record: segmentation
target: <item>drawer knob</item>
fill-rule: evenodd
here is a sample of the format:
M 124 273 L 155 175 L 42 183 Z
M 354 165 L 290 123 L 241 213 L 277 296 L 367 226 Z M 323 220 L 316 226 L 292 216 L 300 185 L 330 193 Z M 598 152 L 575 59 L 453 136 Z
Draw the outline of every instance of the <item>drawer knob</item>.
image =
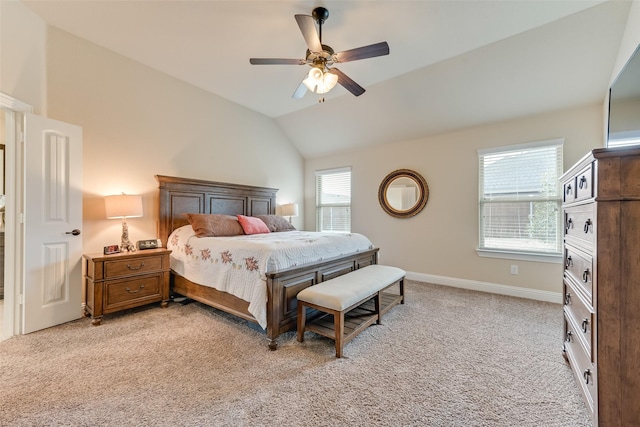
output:
M 589 384 L 591 379 L 591 373 L 590 369 L 585 369 L 583 373 L 583 377 L 585 381 L 585 384 Z
M 571 184 L 568 184 L 566 188 L 566 194 L 568 195 L 572 193 L 572 188 Z
M 585 270 L 584 271 L 582 277 L 584 283 L 588 283 L 590 274 L 590 272 L 588 268 Z
M 572 258 L 571 256 L 567 256 L 565 263 L 565 267 L 568 268 L 572 266 L 573 265 Z
M 142 262 L 136 267 L 132 266 L 129 264 L 127 264 L 127 268 L 129 268 L 131 270 L 138 270 L 144 267 L 144 262 Z
M 586 333 L 588 332 L 588 328 L 589 322 L 588 318 L 583 319 L 581 326 L 583 332 Z
M 584 227 L 584 233 L 588 233 L 591 227 L 592 223 L 591 219 L 587 219 L 585 222 Z
M 131 290 L 128 286 L 126 289 L 127 292 L 132 293 L 132 294 L 137 293 L 144 288 L 144 284 L 141 284 L 137 290 Z
M 565 225 L 565 229 L 568 233 L 568 230 L 573 228 L 573 223 L 572 218 L 568 218 Z
M 572 332 L 567 330 L 566 335 L 565 341 L 567 342 L 571 342 L 572 340 Z
M 587 178 L 583 175 L 580 180 L 579 183 L 579 189 L 587 188 Z
M 565 296 L 565 305 L 570 305 L 571 303 L 571 296 L 570 292 L 567 292 Z

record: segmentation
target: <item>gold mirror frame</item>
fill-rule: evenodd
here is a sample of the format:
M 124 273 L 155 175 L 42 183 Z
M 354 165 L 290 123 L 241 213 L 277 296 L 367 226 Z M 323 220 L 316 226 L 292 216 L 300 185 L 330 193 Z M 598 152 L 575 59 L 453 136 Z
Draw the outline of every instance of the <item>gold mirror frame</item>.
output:
M 380 184 L 378 192 L 379 203 L 385 212 L 394 217 L 401 218 L 409 218 L 421 212 L 425 207 L 429 197 L 429 189 L 426 180 L 418 173 L 412 170 L 406 169 L 399 169 L 388 174 Z M 415 184 L 418 191 L 415 203 L 407 209 L 400 209 L 393 206 L 389 199 L 389 189 L 396 180 L 408 178 Z

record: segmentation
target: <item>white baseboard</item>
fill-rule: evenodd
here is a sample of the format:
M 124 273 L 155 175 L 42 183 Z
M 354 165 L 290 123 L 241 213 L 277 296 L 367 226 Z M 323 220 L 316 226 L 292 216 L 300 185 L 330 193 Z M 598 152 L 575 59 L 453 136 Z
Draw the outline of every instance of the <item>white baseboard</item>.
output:
M 429 283 L 485 292 L 511 296 L 562 304 L 562 294 L 560 293 L 512 286 L 485 282 L 434 275 L 422 273 L 407 272 L 406 279 Z

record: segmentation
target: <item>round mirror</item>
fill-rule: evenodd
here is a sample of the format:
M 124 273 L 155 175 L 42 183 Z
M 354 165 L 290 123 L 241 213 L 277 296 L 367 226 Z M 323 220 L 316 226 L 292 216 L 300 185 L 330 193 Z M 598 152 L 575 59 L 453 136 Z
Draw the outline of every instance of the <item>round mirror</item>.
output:
M 407 218 L 415 215 L 422 211 L 428 201 L 429 191 L 426 181 L 419 173 L 408 169 L 401 169 L 388 174 L 379 186 L 378 197 L 381 206 L 389 215 L 400 218 Z

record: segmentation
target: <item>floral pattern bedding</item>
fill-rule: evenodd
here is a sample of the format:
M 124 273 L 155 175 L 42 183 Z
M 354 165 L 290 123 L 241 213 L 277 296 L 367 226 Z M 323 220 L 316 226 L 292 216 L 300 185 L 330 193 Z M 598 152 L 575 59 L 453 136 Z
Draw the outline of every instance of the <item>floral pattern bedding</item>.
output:
M 294 231 L 225 237 L 197 237 L 189 224 L 177 229 L 170 235 L 167 246 L 171 251 L 171 269 L 178 274 L 195 283 L 211 287 L 230 294 L 249 302 L 248 310 L 256 319 L 262 328 L 266 329 L 266 306 L 267 298 L 266 273 L 317 262 L 327 259 L 372 249 L 373 245 L 369 239 L 358 233 L 330 233 Z

